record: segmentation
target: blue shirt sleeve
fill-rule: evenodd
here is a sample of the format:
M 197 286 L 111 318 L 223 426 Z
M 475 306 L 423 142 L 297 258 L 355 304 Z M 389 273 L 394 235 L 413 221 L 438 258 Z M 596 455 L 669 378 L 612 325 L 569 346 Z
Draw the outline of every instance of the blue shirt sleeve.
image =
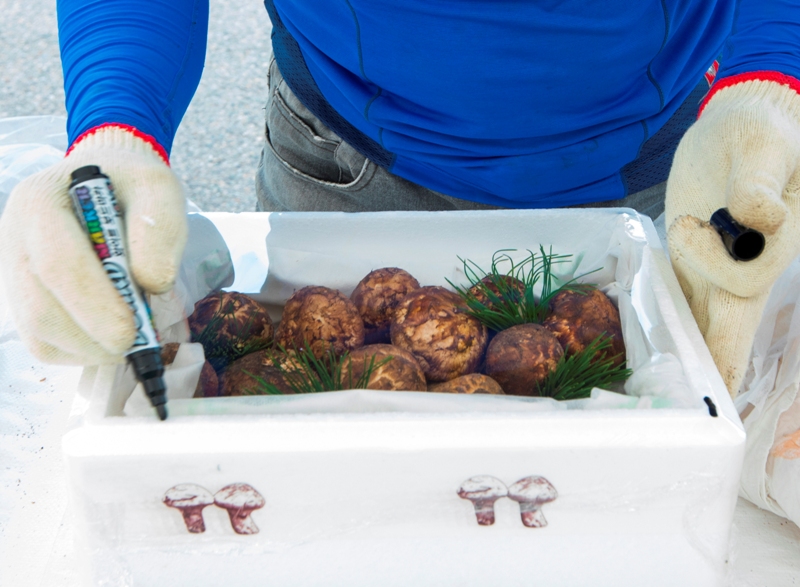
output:
M 152 136 L 169 152 L 179 124 L 199 83 L 205 59 L 209 6 L 208 0 L 57 0 L 59 38 L 68 118 L 67 130 L 70 143 L 86 130 L 105 123 L 118 123 L 130 125 Z
M 718 79 L 744 73 L 759 71 L 774 71 L 800 79 L 800 2 L 796 0 L 740 0 L 733 30 L 724 47 L 722 54 Z

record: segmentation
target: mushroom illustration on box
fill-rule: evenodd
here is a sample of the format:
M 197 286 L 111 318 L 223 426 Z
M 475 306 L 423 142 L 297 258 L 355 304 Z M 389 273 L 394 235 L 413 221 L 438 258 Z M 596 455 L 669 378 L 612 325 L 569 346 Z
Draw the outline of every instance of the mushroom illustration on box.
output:
M 546 526 L 547 522 L 541 510 L 542 506 L 556 499 L 557 493 L 555 489 L 547 479 L 541 476 L 530 476 L 519 480 L 508 488 L 508 497 L 519 503 L 522 522 L 525 526 L 537 528 Z
M 472 501 L 474 506 L 478 525 L 491 525 L 495 523 L 494 505 L 497 500 L 503 497 L 507 497 L 519 503 L 522 522 L 526 527 L 539 528 L 547 525 L 547 521 L 540 508 L 545 504 L 551 502 L 557 498 L 557 491 L 547 479 L 537 475 L 524 477 L 508 487 L 500 480 L 490 475 L 478 475 L 470 478 L 462 483 L 457 493 L 462 498 Z
M 262 508 L 265 504 L 263 496 L 250 485 L 243 483 L 234 483 L 224 487 L 214 494 L 203 487 L 193 483 L 183 483 L 175 486 L 167 490 L 162 500 L 166 506 L 178 509 L 182 514 L 187 530 L 191 533 L 201 533 L 205 531 L 205 526 L 202 511 L 205 507 L 212 504 L 224 509 L 228 512 L 233 530 L 238 534 L 246 535 L 259 533 L 259 529 L 250 515 L 254 510 Z
M 265 504 L 265 500 L 254 488 L 247 484 L 241 483 L 234 483 L 220 489 L 214 496 L 215 505 L 227 510 L 234 530 L 237 534 L 255 534 L 260 531 L 250 516 L 251 511 L 262 508 Z
M 167 490 L 162 500 L 166 506 L 178 509 L 182 514 L 187 530 L 191 533 L 201 533 L 205 531 L 205 525 L 202 511 L 206 506 L 214 504 L 214 496 L 206 489 L 196 484 L 184 483 L 175 486 Z
M 500 480 L 492 476 L 486 475 L 479 475 L 470 478 L 463 482 L 458 491 L 459 497 L 472 501 L 474 506 L 478 525 L 491 525 L 495 523 L 494 503 L 501 498 L 507 496 L 508 490 L 505 484 Z

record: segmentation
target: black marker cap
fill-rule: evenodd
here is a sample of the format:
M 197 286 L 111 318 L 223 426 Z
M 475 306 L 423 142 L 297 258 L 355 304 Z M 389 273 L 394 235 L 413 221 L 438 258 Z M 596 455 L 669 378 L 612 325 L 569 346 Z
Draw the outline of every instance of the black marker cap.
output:
M 765 239 L 762 233 L 742 225 L 735 221 L 726 208 L 721 208 L 711 216 L 710 223 L 719 233 L 728 252 L 737 261 L 750 261 L 758 257 L 763 251 L 765 244 Z

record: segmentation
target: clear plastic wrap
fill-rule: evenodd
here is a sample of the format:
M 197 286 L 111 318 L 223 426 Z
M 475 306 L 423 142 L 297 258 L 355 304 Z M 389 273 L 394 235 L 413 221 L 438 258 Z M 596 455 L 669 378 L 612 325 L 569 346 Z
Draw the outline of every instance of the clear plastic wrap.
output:
M 46 168 L 62 159 L 67 146 L 66 118 L 57 116 L 39 116 L 11 118 L 0 120 L 0 211 L 1 213 L 13 187 L 24 178 Z
M 796 259 L 777 281 L 770 295 L 763 318 L 755 337 L 751 364 L 743 382 L 741 391 L 734 402 L 741 415 L 747 432 L 745 464 L 739 493 L 757 505 L 800 524 L 800 501 L 797 489 L 800 485 L 800 407 L 797 403 L 800 384 L 800 292 L 800 259 Z
M 755 336 L 750 364 L 734 403 L 747 432 L 744 464 L 738 493 L 754 504 L 800 525 L 800 395 L 798 391 L 800 385 L 800 257 L 787 268 L 774 285 Z M 654 223 L 662 243 L 666 246 L 666 229 L 663 213 Z M 737 556 L 735 549 L 731 557 Z

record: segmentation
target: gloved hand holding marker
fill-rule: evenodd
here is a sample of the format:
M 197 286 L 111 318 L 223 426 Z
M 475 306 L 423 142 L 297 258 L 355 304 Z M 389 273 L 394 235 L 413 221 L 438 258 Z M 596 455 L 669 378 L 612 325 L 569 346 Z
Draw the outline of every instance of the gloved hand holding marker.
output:
M 161 418 L 166 417 L 164 391 L 157 340 L 150 321 L 142 293 L 158 295 L 168 292 L 175 283 L 188 233 L 185 195 L 176 174 L 169 167 L 167 154 L 151 138 L 125 125 L 108 124 L 91 130 L 76 139 L 63 160 L 21 181 L 12 191 L 0 218 L 0 291 L 11 309 L 19 337 L 36 359 L 46 363 L 69 365 L 114 365 L 124 361 L 131 362 Z M 113 194 L 108 177 L 113 178 Z
M 98 166 L 89 165 L 81 167 L 72 172 L 69 191 L 76 214 L 88 236 L 108 276 L 133 313 L 136 327 L 136 338 L 126 357 L 133 367 L 136 377 L 143 385 L 146 393 L 161 420 L 167 417 L 165 388 L 159 341 L 153 325 L 149 307 L 140 289 L 133 280 L 125 253 L 125 242 L 119 210 L 109 178 L 101 172 Z

